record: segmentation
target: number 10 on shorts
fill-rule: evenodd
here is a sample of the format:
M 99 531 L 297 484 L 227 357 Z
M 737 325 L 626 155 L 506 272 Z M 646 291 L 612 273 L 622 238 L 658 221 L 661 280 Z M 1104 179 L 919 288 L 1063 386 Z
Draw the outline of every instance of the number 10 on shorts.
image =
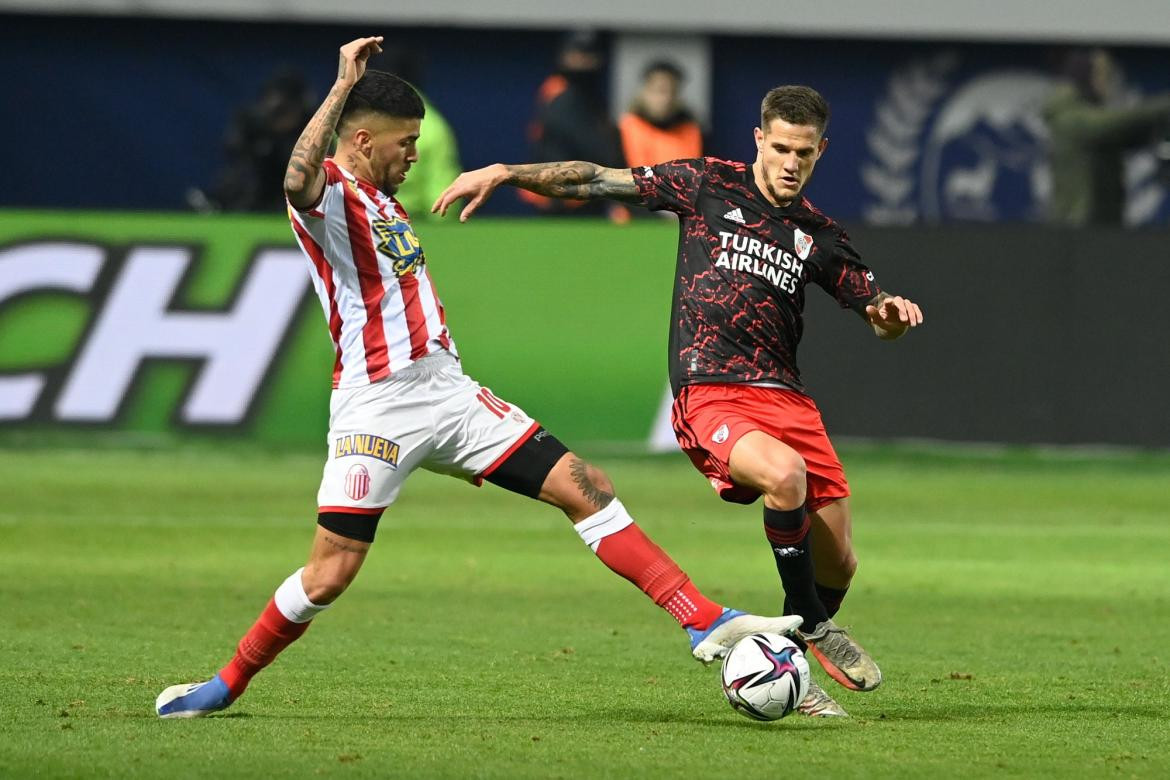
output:
M 500 419 L 503 419 L 507 413 L 511 411 L 511 406 L 491 393 L 489 389 L 481 387 L 476 396 L 477 400 Z

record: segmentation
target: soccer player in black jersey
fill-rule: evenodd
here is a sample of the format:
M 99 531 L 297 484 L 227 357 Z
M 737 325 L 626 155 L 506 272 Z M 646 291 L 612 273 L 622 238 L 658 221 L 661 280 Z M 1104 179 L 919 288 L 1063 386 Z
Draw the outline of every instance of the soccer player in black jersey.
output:
M 748 504 L 763 495 L 765 532 L 784 588 L 786 612 L 805 619 L 798 635 L 832 678 L 849 689 L 867 691 L 881 683 L 881 671 L 861 646 L 833 621 L 855 572 L 848 485 L 814 402 L 804 391 L 796 361 L 806 286 L 815 284 L 861 316 L 880 339 L 895 339 L 923 322 L 921 309 L 909 299 L 883 292 L 839 225 L 820 212 L 801 194 L 827 144 L 828 104 L 815 90 L 800 85 L 773 88 L 763 99 L 760 125 L 754 132 L 758 153 L 752 165 L 710 158 L 677 160 L 643 168 L 612 169 L 581 161 L 520 165 L 495 165 L 460 175 L 433 206 L 442 213 L 457 199 L 468 198 L 460 218 L 464 222 L 501 183 L 553 197 L 584 199 L 610 198 L 677 213 L 681 221 L 669 349 L 670 379 L 675 398 L 673 424 L 680 445 L 724 500 Z M 846 712 L 815 683 L 799 709 L 808 715 L 839 716 Z

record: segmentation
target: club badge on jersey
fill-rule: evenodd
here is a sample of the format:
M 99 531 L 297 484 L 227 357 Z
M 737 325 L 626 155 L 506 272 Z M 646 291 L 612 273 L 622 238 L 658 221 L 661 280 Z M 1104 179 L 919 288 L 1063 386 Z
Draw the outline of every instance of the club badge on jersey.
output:
M 407 221 L 395 215 L 387 219 L 372 220 L 370 224 L 371 229 L 378 240 L 377 251 L 391 260 L 393 273 L 400 278 L 409 273 L 415 273 L 425 262 L 420 242 L 410 225 Z
M 794 228 L 794 245 L 797 256 L 802 260 L 807 260 L 814 243 L 813 237 L 805 233 L 799 228 Z

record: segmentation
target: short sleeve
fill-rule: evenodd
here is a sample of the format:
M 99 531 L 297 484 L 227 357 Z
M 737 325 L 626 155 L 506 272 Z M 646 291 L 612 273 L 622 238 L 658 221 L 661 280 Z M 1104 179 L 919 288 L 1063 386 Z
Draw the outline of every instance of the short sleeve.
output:
M 666 210 L 682 215 L 694 214 L 707 166 L 705 158 L 675 160 L 651 166 L 640 166 L 631 169 L 642 205 L 652 210 Z
M 844 231 L 835 228 L 832 232 L 833 239 L 832 250 L 823 254 L 819 252 L 812 257 L 816 260 L 813 264 L 814 281 L 836 300 L 844 308 L 849 308 L 862 313 L 869 301 L 882 291 L 873 273 L 863 262 Z
M 344 177 L 332 160 L 327 158 L 324 162 L 322 169 L 325 174 L 325 182 L 321 196 L 316 203 L 305 209 L 299 209 L 286 201 L 289 208 L 296 211 L 308 220 L 323 219 L 327 210 L 333 207 L 340 189 L 332 185 L 344 181 Z

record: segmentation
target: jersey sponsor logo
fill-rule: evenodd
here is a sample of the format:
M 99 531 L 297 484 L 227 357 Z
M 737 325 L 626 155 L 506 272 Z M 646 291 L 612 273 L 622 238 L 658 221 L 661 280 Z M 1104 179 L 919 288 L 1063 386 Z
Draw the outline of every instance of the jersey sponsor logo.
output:
M 729 438 L 729 426 L 725 423 L 720 426 L 714 433 L 711 440 L 718 444 L 724 443 Z
M 749 273 L 766 279 L 781 290 L 794 295 L 804 267 L 803 262 L 787 251 L 773 244 L 764 242 L 757 238 L 735 232 L 720 231 L 721 251 L 713 265 L 733 271 Z
M 398 278 L 410 273 L 414 273 L 425 262 L 420 242 L 407 220 L 396 217 L 371 221 L 371 229 L 378 238 L 377 251 L 391 260 L 393 271 Z
M 801 260 L 807 260 L 813 246 L 813 238 L 809 235 L 805 233 L 799 228 L 794 228 L 794 244 L 797 255 Z
M 338 438 L 335 445 L 334 458 L 340 458 L 354 456 L 362 456 L 374 458 L 383 461 L 392 467 L 397 468 L 400 455 L 400 446 L 395 442 L 385 438 L 371 434 L 360 433 L 344 435 Z
M 345 477 L 345 493 L 351 500 L 359 501 L 367 496 L 369 492 L 371 481 L 368 470 L 363 466 L 359 464 L 355 464 L 348 471 Z
M 723 218 L 729 221 L 744 225 L 745 221 L 741 208 L 737 207 L 723 214 Z

